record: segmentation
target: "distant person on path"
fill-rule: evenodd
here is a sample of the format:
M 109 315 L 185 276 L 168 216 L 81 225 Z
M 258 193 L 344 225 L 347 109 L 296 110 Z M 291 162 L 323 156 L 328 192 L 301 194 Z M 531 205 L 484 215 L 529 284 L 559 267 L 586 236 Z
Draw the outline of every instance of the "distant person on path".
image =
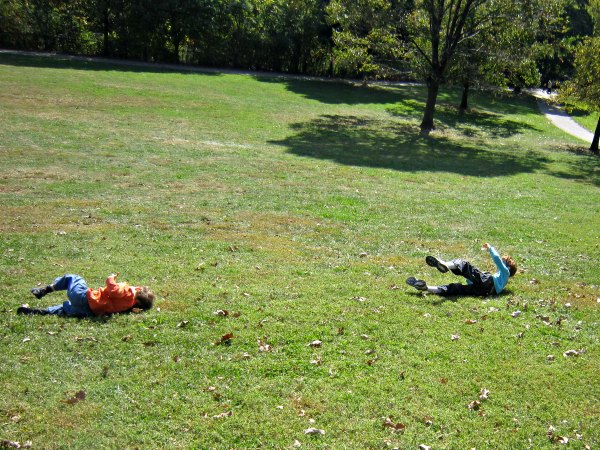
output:
M 68 300 L 59 305 L 51 306 L 45 309 L 35 309 L 24 306 L 17 308 L 17 314 L 34 314 L 45 315 L 49 314 L 76 317 L 85 317 L 124 312 L 137 308 L 146 310 L 151 308 L 156 295 L 146 287 L 134 287 L 125 282 L 116 283 L 118 273 L 109 276 L 106 280 L 106 285 L 97 289 L 89 288 L 83 278 L 77 275 L 69 274 L 55 279 L 53 283 L 45 287 L 31 289 L 32 294 L 39 299 L 54 291 L 66 291 Z
M 460 259 L 455 259 L 451 261 L 444 261 L 438 258 L 431 256 L 426 256 L 426 262 L 429 266 L 437 268 L 440 272 L 445 273 L 449 271 L 456 275 L 465 277 L 467 284 L 455 283 L 439 286 L 428 286 L 425 281 L 410 277 L 406 280 L 407 284 L 420 291 L 425 291 L 442 296 L 468 295 L 471 296 L 484 296 L 498 294 L 504 289 L 508 282 L 510 277 L 514 276 L 517 271 L 517 266 L 513 258 L 507 255 L 501 257 L 493 246 L 485 242 L 483 248 L 489 250 L 492 259 L 499 271 L 493 274 L 482 271 L 467 261 Z

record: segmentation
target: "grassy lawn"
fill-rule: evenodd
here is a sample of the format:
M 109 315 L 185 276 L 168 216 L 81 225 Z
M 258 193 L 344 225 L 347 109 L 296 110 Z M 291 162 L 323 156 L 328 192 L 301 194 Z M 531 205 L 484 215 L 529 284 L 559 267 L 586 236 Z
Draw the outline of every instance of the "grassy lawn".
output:
M 600 295 L 600 160 L 576 150 L 582 143 L 548 124 L 531 98 L 474 95 L 469 114 L 457 115 L 458 93 L 443 91 L 436 116 L 438 129 L 427 138 L 417 135 L 425 94 L 421 87 L 357 87 L 345 84 L 224 74 L 192 74 L 0 54 L 0 352 L 0 440 L 32 443 L 33 448 L 281 448 L 416 449 L 422 443 L 435 449 L 496 448 L 554 448 L 562 436 L 569 439 L 566 449 L 600 445 L 599 299 Z M 22 302 L 38 308 L 63 301 L 59 293 L 37 301 L 28 290 L 65 273 L 79 273 L 95 288 L 113 271 L 132 284 L 150 285 L 159 295 L 154 311 L 86 320 L 15 315 Z M 488 241 L 517 260 L 521 270 L 502 295 L 488 298 L 444 298 L 419 294 L 403 283 L 412 274 L 437 284 L 455 280 L 423 264 L 426 254 L 468 258 L 491 271 L 493 266 L 480 244 Z M 323 435 L 304 434 L 309 427 L 326 431 Z M 231 332 L 230 345 L 214 343 Z M 398 430 L 383 425 L 388 416 L 397 425 Z M 490 391 L 487 399 L 479 399 L 482 388 Z M 562 356 L 575 349 L 580 356 Z

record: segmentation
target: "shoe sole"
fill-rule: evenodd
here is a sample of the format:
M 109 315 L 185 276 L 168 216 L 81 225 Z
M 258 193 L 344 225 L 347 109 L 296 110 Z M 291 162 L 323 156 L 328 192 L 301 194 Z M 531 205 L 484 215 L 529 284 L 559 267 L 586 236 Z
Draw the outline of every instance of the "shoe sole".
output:
M 426 260 L 427 265 L 428 265 L 435 268 L 442 273 L 446 273 L 450 269 L 444 265 L 436 258 L 432 256 L 427 256 L 425 260 Z
M 422 290 L 426 290 L 427 286 L 425 282 L 421 280 L 417 280 L 417 279 L 413 277 L 409 277 L 406 281 L 406 284 L 415 288 L 415 289 Z

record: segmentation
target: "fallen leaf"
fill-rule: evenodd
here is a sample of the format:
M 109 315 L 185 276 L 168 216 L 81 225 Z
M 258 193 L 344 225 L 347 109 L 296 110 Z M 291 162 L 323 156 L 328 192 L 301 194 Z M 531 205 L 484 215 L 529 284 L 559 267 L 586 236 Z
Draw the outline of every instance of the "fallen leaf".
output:
M 419 444 L 418 449 L 421 450 L 431 450 L 431 447 L 424 444 Z
M 465 323 L 470 325 L 472 324 L 476 324 L 477 322 L 477 320 L 471 319 L 467 319 L 465 322 Z
M 448 380 L 446 379 L 448 378 L 440 378 L 440 383 L 442 384 L 446 384 Z
M 79 342 L 87 341 L 94 342 L 98 342 L 98 341 L 95 337 L 91 336 L 87 337 L 83 337 L 75 336 L 75 340 Z
M 232 411 L 228 411 L 212 416 L 213 419 L 219 419 L 228 417 L 232 416 Z
M 322 345 L 322 341 L 318 340 L 315 340 L 310 343 L 307 345 L 313 348 L 320 348 Z
M 300 448 L 302 445 L 300 441 L 296 440 L 295 440 L 293 444 L 293 447 L 296 448 Z
M 392 284 L 394 285 L 389 286 L 389 289 L 392 290 L 397 290 L 401 288 L 396 284 Z
M 356 296 L 358 297 L 354 297 L 351 299 L 359 302 L 365 302 L 366 300 L 366 298 L 361 296 Z
M 368 256 L 368 253 L 366 252 L 362 252 L 358 255 L 360 258 L 364 258 Z
M 0 441 L 0 447 L 5 448 L 13 448 L 20 449 L 21 447 L 20 443 L 16 441 L 5 440 L 1 440 L 3 441 Z
M 181 358 L 178 356 L 173 356 L 172 361 L 173 359 L 173 362 L 177 363 L 181 361 Z
M 22 342 L 25 343 L 31 341 L 31 338 L 30 337 L 26 337 L 24 338 L 23 338 Z
M 390 428 L 394 431 L 397 432 L 402 432 L 404 431 L 406 427 L 403 423 L 399 422 L 394 422 L 391 417 L 387 417 L 383 423 L 383 427 Z
M 372 366 L 376 361 L 376 359 L 369 359 L 371 360 L 367 360 L 366 364 L 370 366 Z
M 185 328 L 188 324 L 189 322 L 188 320 L 184 320 L 180 322 L 177 325 L 177 327 L 181 328 Z
M 231 340 L 234 336 L 233 333 L 228 333 L 224 335 L 220 338 L 220 339 L 214 342 L 214 345 L 219 345 L 223 344 L 225 345 L 229 345 L 231 344 Z
M 305 430 L 304 429 L 304 434 L 311 435 L 323 435 L 325 434 L 325 430 L 314 428 L 313 429 L 312 427 Z
M 130 341 L 132 338 L 132 336 L 130 335 L 126 335 L 124 336 L 120 339 L 124 342 Z
M 370 337 L 366 334 L 362 334 L 360 337 L 364 340 L 368 340 L 369 338 Z
M 86 393 L 84 390 L 80 390 L 74 394 L 74 396 L 66 400 L 62 400 L 63 403 L 72 404 L 78 403 L 80 401 L 84 400 L 86 397 Z
M 547 357 L 547 361 L 553 361 L 555 360 L 555 356 L 553 355 L 548 355 Z
M 272 351 L 273 347 L 269 344 L 259 339 L 258 341 L 259 351 L 262 352 L 268 352 Z
M 534 278 L 535 279 L 530 280 L 530 282 L 529 283 L 533 285 L 538 284 L 539 284 L 539 281 L 538 280 Z
M 322 356 L 318 356 L 316 359 L 310 360 L 310 363 L 314 365 L 321 365 L 322 362 L 321 357 Z
M 369 349 L 365 351 L 365 355 L 370 355 L 376 352 L 374 351 L 376 350 L 370 349 Z
M 135 314 L 139 314 L 143 312 L 144 311 L 140 308 L 135 307 L 131 309 L 131 312 Z
M 480 393 L 479 398 L 482 400 L 487 400 L 490 392 L 488 389 L 484 388 L 483 387 L 480 391 Z
M 455 341 L 461 338 L 460 337 L 459 335 L 451 335 L 451 340 L 453 341 Z
M 569 442 L 569 438 L 565 436 L 556 436 L 555 442 L 557 442 L 561 444 L 566 444 Z
M 519 310 L 517 310 L 513 312 L 512 311 L 511 316 L 516 318 L 517 317 L 518 317 L 523 313 Z
M 213 314 L 217 316 L 220 316 L 225 317 L 229 315 L 229 311 L 228 310 L 224 310 L 218 309 L 220 310 L 216 310 Z
M 242 358 L 245 359 L 251 359 L 251 355 L 248 353 L 246 352 L 242 354 Z
M 468 409 L 471 410 L 477 410 L 480 408 L 481 404 L 479 401 L 475 400 L 471 402 L 470 402 L 468 406 Z
M 585 351 L 582 349 L 580 350 L 569 350 L 563 353 L 564 358 L 565 357 L 576 356 L 580 356 Z

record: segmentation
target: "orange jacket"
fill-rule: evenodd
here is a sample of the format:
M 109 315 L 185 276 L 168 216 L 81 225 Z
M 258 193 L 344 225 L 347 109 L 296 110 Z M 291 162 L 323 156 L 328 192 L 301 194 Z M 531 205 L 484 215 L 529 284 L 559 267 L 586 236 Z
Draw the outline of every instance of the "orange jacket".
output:
M 87 295 L 88 303 L 90 308 L 95 315 L 100 315 L 127 311 L 136 305 L 135 294 L 139 288 L 129 286 L 126 282 L 116 283 L 116 276 L 109 276 L 106 280 L 106 286 L 96 289 L 88 288 Z

